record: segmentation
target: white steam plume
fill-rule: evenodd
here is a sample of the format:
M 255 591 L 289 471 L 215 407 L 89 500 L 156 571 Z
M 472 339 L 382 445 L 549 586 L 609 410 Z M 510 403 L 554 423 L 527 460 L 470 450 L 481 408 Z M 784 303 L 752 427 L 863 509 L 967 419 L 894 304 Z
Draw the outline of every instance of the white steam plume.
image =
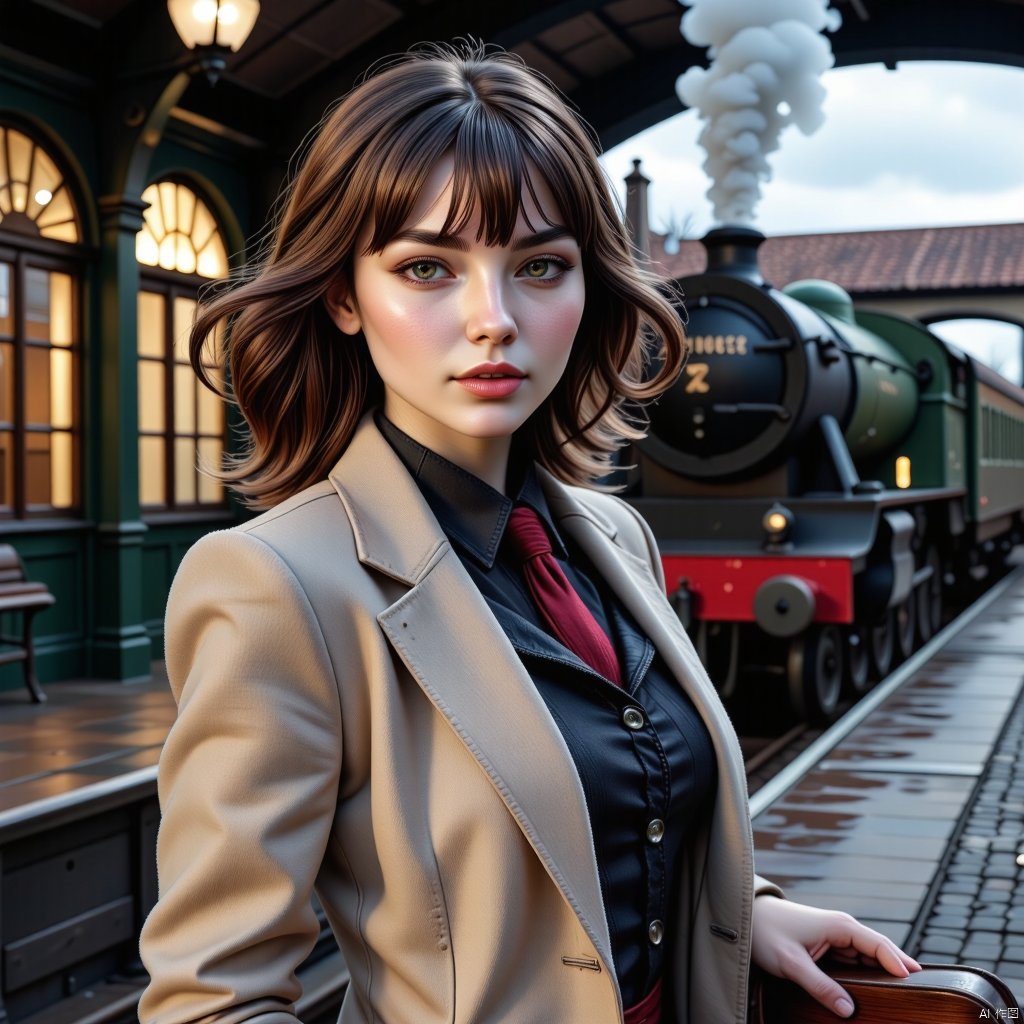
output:
M 677 92 L 684 104 L 694 108 L 706 123 L 699 140 L 708 155 L 703 166 L 713 183 L 707 194 L 719 223 L 752 223 L 762 184 L 772 176 L 766 156 L 778 148 L 780 132 L 791 123 L 810 136 L 824 121 L 822 108 L 825 92 L 819 76 L 835 63 L 831 48 L 821 31 L 835 31 L 842 21 L 839 13 L 828 8 L 828 0 L 679 0 L 690 9 L 682 16 L 681 33 L 692 45 L 709 48 L 710 68 L 691 67 L 677 81 Z

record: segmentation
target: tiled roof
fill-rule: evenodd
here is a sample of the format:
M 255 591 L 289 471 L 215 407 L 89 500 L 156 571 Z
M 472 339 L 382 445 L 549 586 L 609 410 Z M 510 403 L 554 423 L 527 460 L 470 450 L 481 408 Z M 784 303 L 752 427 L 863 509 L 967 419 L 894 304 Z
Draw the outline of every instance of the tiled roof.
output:
M 1024 287 L 1024 223 L 768 237 L 759 250 L 761 272 L 767 281 L 777 287 L 805 278 L 822 278 L 834 281 L 853 294 L 866 293 L 963 290 Z M 653 269 L 671 278 L 704 272 L 705 250 L 698 240 L 682 241 L 678 255 L 664 253 L 664 236 L 651 234 Z

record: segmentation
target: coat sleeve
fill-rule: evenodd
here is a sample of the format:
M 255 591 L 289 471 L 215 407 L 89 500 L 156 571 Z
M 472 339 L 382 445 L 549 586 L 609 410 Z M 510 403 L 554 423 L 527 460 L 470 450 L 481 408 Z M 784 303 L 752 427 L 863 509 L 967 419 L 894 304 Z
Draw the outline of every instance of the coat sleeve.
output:
M 271 548 L 248 532 L 226 532 L 206 536 L 189 551 L 176 577 L 169 599 L 165 632 L 168 674 L 179 710 L 160 759 L 159 786 L 162 819 L 158 842 L 159 900 L 143 928 L 140 951 L 152 979 L 140 1003 L 141 1024 L 259 1021 L 263 1024 L 295 1024 L 294 1004 L 301 991 L 294 972 L 319 935 L 310 897 L 330 833 L 339 787 L 342 733 L 338 691 L 324 639 L 310 604 L 291 570 Z

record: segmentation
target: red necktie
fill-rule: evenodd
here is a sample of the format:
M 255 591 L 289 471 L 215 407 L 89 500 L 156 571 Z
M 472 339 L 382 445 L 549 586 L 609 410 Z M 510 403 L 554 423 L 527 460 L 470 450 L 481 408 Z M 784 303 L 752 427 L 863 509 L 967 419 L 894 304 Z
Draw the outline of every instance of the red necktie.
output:
M 553 634 L 565 645 L 601 675 L 621 686 L 622 682 L 618 659 L 611 641 L 572 586 L 554 557 L 546 531 L 538 515 L 528 507 L 516 506 L 510 515 L 505 534 L 522 563 L 524 578 L 537 607 Z

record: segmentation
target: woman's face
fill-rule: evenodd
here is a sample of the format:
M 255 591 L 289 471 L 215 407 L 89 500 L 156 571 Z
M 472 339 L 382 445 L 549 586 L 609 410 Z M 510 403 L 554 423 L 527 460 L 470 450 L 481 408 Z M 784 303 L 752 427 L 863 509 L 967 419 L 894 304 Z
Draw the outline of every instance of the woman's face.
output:
M 362 255 L 370 240 L 372 225 L 366 225 L 358 244 L 351 294 L 339 286 L 327 301 L 333 320 L 347 335 L 363 331 L 373 363 L 384 384 L 386 417 L 416 440 L 502 489 L 511 436 L 547 398 L 563 374 L 584 309 L 584 280 L 578 243 L 563 227 L 551 193 L 538 174 L 533 179 L 537 202 L 528 193 L 510 245 L 490 247 L 476 237 L 480 225 L 478 211 L 459 235 L 439 236 L 450 206 L 453 163 L 450 157 L 438 162 L 409 221 L 380 254 Z

